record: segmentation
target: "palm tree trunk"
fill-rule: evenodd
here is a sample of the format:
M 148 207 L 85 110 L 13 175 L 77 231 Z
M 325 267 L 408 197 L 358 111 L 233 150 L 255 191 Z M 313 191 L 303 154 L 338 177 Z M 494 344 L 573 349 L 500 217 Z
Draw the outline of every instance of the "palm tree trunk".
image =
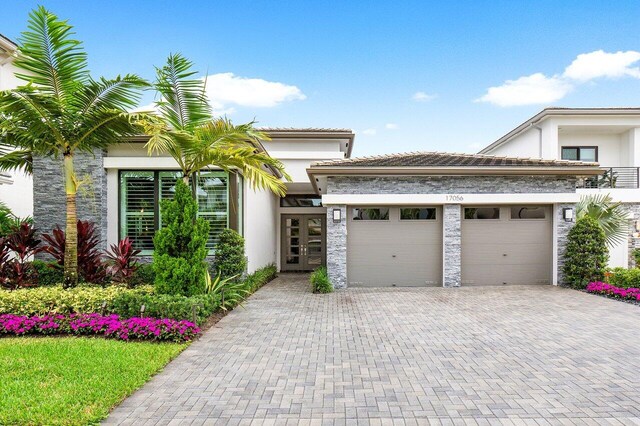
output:
M 69 153 L 64 155 L 64 172 L 66 200 L 66 233 L 64 264 L 64 278 L 63 283 L 64 287 L 73 287 L 77 285 L 78 281 L 77 228 L 77 209 L 76 204 L 77 184 L 75 176 L 73 161 L 73 155 Z

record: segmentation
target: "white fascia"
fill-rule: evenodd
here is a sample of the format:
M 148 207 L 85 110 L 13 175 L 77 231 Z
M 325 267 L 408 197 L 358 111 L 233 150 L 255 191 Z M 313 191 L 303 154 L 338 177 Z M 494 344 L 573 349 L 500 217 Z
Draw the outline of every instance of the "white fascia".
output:
M 544 204 L 567 203 L 577 203 L 581 196 L 576 193 L 517 193 L 495 194 L 474 194 L 326 194 L 322 195 L 322 202 L 324 206 L 331 205 L 432 205 L 455 204 Z

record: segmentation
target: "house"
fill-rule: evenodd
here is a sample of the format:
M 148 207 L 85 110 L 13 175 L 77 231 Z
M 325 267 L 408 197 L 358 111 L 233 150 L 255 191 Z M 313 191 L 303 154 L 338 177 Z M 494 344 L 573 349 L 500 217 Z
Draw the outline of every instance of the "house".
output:
M 9 173 L 0 173 L 0 200 L 8 206 L 17 216 L 22 217 L 31 216 L 33 209 L 32 182 L 30 176 L 20 172 Z M 21 82 L 15 75 L 17 69 L 13 64 L 15 57 L 17 46 L 14 42 L 0 34 L 0 90 L 8 90 L 17 87 Z
M 631 250 L 640 246 L 640 108 L 546 108 L 480 151 L 481 154 L 541 158 L 551 160 L 597 161 L 604 169 L 604 176 L 596 178 L 579 179 L 577 193 L 581 195 L 598 194 L 609 194 L 614 201 L 623 203 L 629 213 L 631 223 L 628 240 L 610 248 L 610 266 L 629 267 L 635 265 Z

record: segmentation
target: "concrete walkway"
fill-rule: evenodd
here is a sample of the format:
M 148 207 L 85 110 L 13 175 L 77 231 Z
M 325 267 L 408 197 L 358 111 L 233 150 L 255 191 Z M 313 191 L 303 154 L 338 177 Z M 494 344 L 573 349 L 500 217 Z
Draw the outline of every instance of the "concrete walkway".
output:
M 129 399 L 113 411 L 106 424 L 366 424 L 640 424 L 640 307 L 566 289 L 545 286 L 443 289 L 348 289 L 328 295 L 311 295 L 304 275 L 283 275 L 253 295 L 243 308 L 234 310 Z

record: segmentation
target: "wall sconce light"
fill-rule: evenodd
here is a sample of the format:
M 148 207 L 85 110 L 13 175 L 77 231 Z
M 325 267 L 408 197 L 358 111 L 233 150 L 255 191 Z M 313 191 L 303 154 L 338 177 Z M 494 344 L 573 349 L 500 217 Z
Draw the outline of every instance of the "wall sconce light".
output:
M 573 208 L 563 208 L 563 217 L 566 222 L 572 222 L 574 218 L 574 212 Z
M 341 210 L 339 209 L 333 209 L 333 221 L 334 223 L 338 223 L 341 222 Z
M 636 237 L 636 238 L 640 236 L 640 220 L 636 220 L 634 223 L 635 233 L 634 232 L 634 237 Z

